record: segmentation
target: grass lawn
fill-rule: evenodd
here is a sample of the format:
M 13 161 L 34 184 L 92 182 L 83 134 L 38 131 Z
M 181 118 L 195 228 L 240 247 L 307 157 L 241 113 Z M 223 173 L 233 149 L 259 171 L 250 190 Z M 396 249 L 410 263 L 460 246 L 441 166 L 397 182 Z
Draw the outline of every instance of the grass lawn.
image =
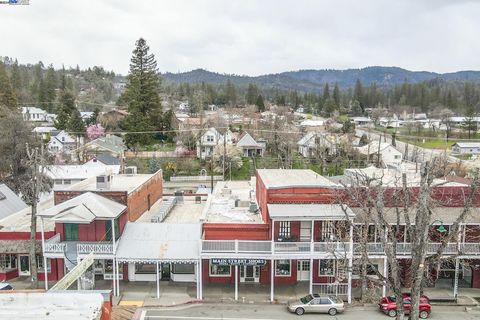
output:
M 232 170 L 231 175 L 231 179 L 234 180 L 250 180 L 250 159 L 248 158 L 244 158 L 242 159 L 243 163 L 242 166 L 238 169 L 236 169 Z M 226 177 L 226 180 L 229 176 L 228 177 L 229 172 L 228 171 Z
M 431 149 L 450 149 L 451 147 L 456 141 L 450 139 L 447 143 L 444 139 L 430 138 L 425 138 L 423 142 L 423 140 L 415 140 L 411 139 L 409 140 L 405 138 L 401 137 L 397 137 L 397 140 L 410 143 L 411 144 L 421 147 Z

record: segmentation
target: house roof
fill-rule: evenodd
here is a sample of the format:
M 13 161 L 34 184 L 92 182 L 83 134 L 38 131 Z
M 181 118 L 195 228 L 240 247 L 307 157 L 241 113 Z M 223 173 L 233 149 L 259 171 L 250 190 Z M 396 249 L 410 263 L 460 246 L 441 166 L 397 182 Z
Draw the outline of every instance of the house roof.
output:
M 237 144 L 238 147 L 252 147 L 261 148 L 263 147 L 256 142 L 256 141 L 248 132 L 244 132 L 238 141 Z
M 87 192 L 57 205 L 44 211 L 39 211 L 38 216 L 49 217 L 56 222 L 90 223 L 94 220 L 98 220 L 113 219 L 118 217 L 126 210 L 126 206 L 95 193 Z
M 308 132 L 307 134 L 300 139 L 297 143 L 297 145 L 303 146 L 308 144 L 309 141 L 313 138 L 318 136 L 332 144 L 332 143 L 329 137 L 325 134 L 324 134 L 317 132 Z
M 267 189 L 278 189 L 292 187 L 337 187 L 339 186 L 328 179 L 318 174 L 311 170 L 305 169 L 258 169 L 257 172 L 258 175 L 265 185 Z
M 109 154 L 102 153 L 97 155 L 93 158 L 95 159 L 99 162 L 100 162 L 106 165 L 120 165 L 120 160 L 116 157 L 113 156 Z
M 23 209 L 29 207 L 22 200 L 19 196 L 16 195 L 8 186 L 4 184 L 0 184 L 0 220 L 6 217 Z
M 269 215 L 271 219 L 282 220 L 306 220 L 311 221 L 312 219 L 331 220 L 342 220 L 346 218 L 346 213 L 352 219 L 355 215 L 351 209 L 344 205 L 338 204 L 267 204 Z
M 36 107 L 22 107 L 22 113 L 39 114 L 37 113 L 46 114 L 48 113 L 44 110 Z
M 39 127 L 35 127 L 32 131 L 32 132 L 41 133 L 48 133 L 58 130 L 54 127 L 51 127 L 41 126 Z
M 129 262 L 152 262 L 159 261 L 182 262 L 196 262 L 199 258 L 199 242 L 201 238 L 201 224 L 183 224 L 161 223 L 134 223 L 128 222 L 126 225 L 119 242 L 116 256 L 118 261 Z
M 457 142 L 451 146 L 457 146 L 461 148 L 480 148 L 480 142 Z
M 368 144 L 361 147 L 356 148 L 358 152 L 365 155 L 369 155 L 378 153 L 379 149 L 379 145 L 378 141 L 373 141 Z M 390 147 L 391 147 L 396 151 L 399 153 L 401 152 L 396 149 L 390 144 L 385 142 L 381 142 L 380 145 L 380 152 L 381 152 Z
M 9 254 L 29 253 L 30 245 L 30 240 L 20 240 L 16 239 L 14 240 L 0 240 L 0 253 L 2 254 L 6 254 L 11 253 Z M 37 239 L 35 247 L 35 251 L 36 253 L 40 253 L 42 252 L 41 241 Z
M 86 144 L 87 147 L 92 147 L 95 149 L 101 149 L 109 151 L 118 154 L 123 153 L 123 152 L 126 148 L 122 138 L 114 135 L 106 135 L 108 136 L 98 138 Z
M 27 207 L 0 220 L 0 232 L 30 232 L 31 216 L 31 207 L 27 205 Z M 45 210 L 54 206 L 54 201 L 53 196 L 51 196 L 45 200 L 41 201 L 38 205 L 38 212 Z M 54 222 L 50 219 L 44 219 L 44 231 L 47 232 L 54 231 L 55 226 Z M 41 226 L 41 218 L 37 215 L 37 226 Z

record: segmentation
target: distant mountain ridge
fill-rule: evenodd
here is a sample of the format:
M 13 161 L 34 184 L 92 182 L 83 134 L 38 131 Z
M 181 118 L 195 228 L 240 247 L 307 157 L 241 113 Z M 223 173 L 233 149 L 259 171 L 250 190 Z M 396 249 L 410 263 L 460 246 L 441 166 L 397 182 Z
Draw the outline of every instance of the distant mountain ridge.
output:
M 254 83 L 264 89 L 272 89 L 295 90 L 306 92 L 317 92 L 322 89 L 325 83 L 333 84 L 337 82 L 341 88 L 353 88 L 358 78 L 365 86 L 375 81 L 379 87 L 385 87 L 403 83 L 405 79 L 411 83 L 416 83 L 430 80 L 438 78 L 447 81 L 464 81 L 468 80 L 475 81 L 480 81 L 480 71 L 473 71 L 469 70 L 450 73 L 439 73 L 424 71 L 411 71 L 397 67 L 391 67 L 373 66 L 359 69 L 333 70 L 335 69 L 289 71 L 276 74 L 271 74 L 256 76 L 251 76 L 223 74 L 213 72 L 202 69 L 198 69 L 187 72 L 177 73 L 166 73 L 162 75 L 168 80 L 177 83 L 199 83 L 203 82 L 213 84 L 222 84 L 229 80 L 238 85 L 247 85 L 250 83 Z

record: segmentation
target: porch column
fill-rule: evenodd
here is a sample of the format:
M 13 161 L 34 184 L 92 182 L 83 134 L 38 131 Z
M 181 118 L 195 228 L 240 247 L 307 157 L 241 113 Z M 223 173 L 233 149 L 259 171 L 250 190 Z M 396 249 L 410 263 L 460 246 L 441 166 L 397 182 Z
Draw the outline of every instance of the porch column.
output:
M 453 294 L 455 299 L 457 299 L 458 291 L 458 283 L 459 265 L 459 260 L 457 257 L 455 260 L 455 269 L 454 284 L 454 288 Z
M 112 259 L 113 273 L 112 277 L 113 281 L 113 295 L 116 296 L 117 296 L 116 285 L 116 259 L 114 258 Z
M 353 258 L 353 222 L 351 222 L 350 226 L 349 235 L 350 239 L 349 240 L 349 247 L 348 268 L 348 293 L 347 291 L 348 299 L 348 303 L 351 304 L 352 300 L 352 278 Z
M 119 264 L 117 259 L 116 261 L 116 277 L 115 275 L 116 282 L 117 292 L 117 296 L 121 295 L 120 294 L 120 290 L 119 277 Z
M 156 265 L 156 283 L 157 289 L 156 293 L 157 295 L 157 299 L 159 299 L 160 295 L 160 291 L 159 282 L 160 278 L 159 273 L 159 263 L 157 260 Z
M 386 258 L 385 256 L 384 261 L 383 276 L 386 277 L 388 276 L 388 271 L 387 256 Z M 387 288 L 386 283 L 385 281 L 382 287 L 382 296 L 385 297 L 386 295 L 386 290 Z
M 235 276 L 234 274 L 235 278 L 235 301 L 238 301 L 238 265 L 235 265 Z
M 199 299 L 199 269 L 198 260 L 195 264 L 195 268 L 196 284 L 196 297 L 198 301 Z
M 43 217 L 41 217 L 41 230 L 42 248 L 42 252 L 44 268 L 44 276 L 45 286 L 45 290 L 48 290 L 48 276 L 47 259 L 45 255 L 45 243 L 44 228 L 44 224 Z
M 199 267 L 198 266 L 199 274 L 199 299 L 202 300 L 203 300 L 203 280 L 202 276 L 203 268 L 203 262 L 201 258 L 200 258 L 198 263 Z
M 312 294 L 313 292 L 313 259 L 310 259 L 310 265 L 309 282 L 309 293 Z
M 313 258 L 311 258 L 310 261 L 309 280 L 309 293 L 312 294 L 313 292 Z M 315 250 L 314 249 L 314 220 L 312 220 L 311 223 L 311 234 L 310 251 L 311 255 L 313 255 Z
M 274 264 L 275 260 L 273 259 L 270 260 L 271 266 L 270 270 L 271 274 L 270 280 L 271 282 L 270 299 L 271 302 L 275 301 L 274 300 L 274 279 L 275 279 L 274 275 L 275 269 Z

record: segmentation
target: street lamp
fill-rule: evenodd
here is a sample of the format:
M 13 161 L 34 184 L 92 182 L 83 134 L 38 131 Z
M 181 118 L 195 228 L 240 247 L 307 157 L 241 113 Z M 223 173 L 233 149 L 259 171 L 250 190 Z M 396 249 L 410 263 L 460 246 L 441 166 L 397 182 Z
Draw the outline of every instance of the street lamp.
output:
M 435 230 L 440 233 L 444 233 L 448 231 L 445 227 L 443 223 L 443 221 L 439 220 L 435 220 L 431 223 L 432 225 L 436 222 L 439 222 L 440 224 L 440 226 Z

